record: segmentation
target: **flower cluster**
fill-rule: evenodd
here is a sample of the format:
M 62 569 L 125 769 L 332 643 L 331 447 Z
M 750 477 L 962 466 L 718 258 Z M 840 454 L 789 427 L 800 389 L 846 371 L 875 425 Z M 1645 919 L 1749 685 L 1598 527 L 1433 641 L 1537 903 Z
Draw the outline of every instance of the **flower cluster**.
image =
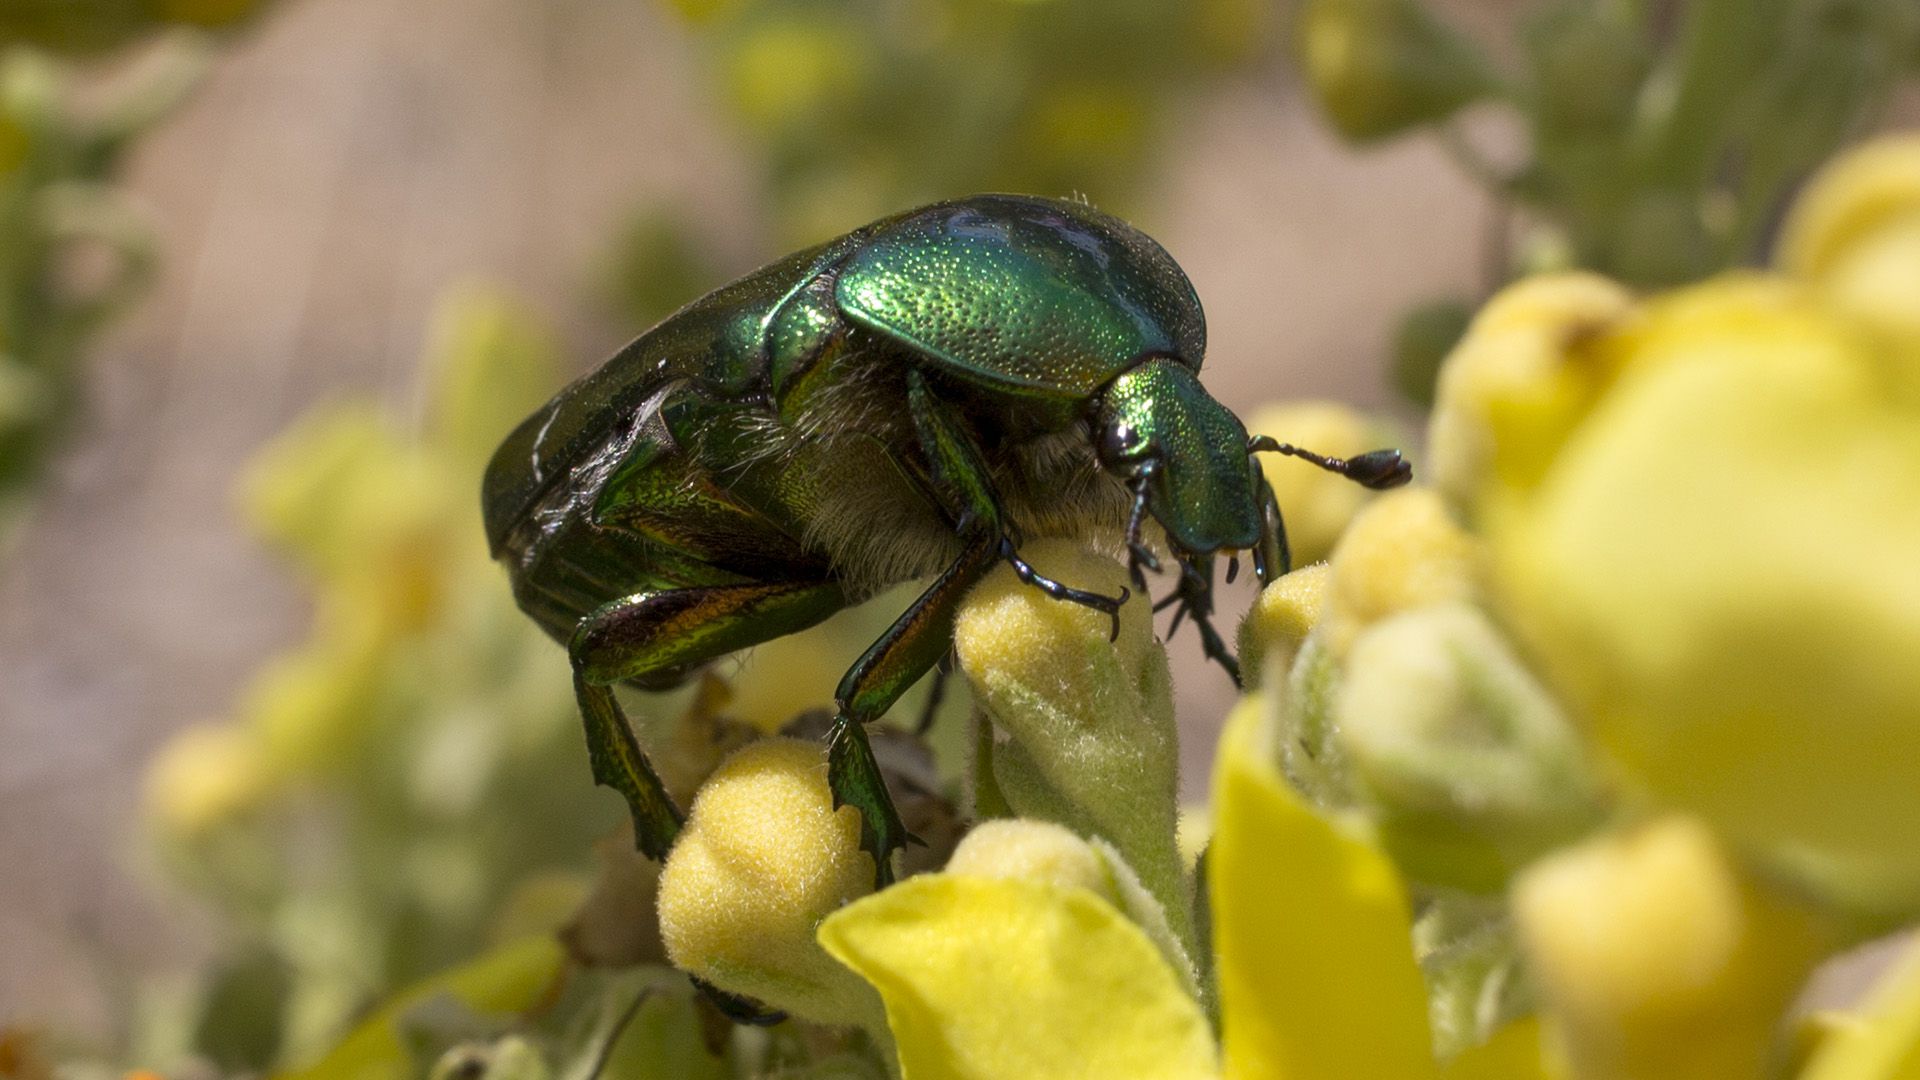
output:
M 1177 854 L 1165 658 L 1137 614 L 1110 645 L 1100 620 L 995 576 L 966 602 L 956 640 L 977 708 L 970 778 L 976 824 L 943 867 L 866 896 L 861 872 L 831 870 L 858 853 L 852 824 L 830 814 L 819 752 L 786 743 L 743 751 L 737 767 L 807 788 L 813 811 L 743 815 L 718 778 L 695 803 L 693 837 L 669 858 L 667 877 L 763 874 L 732 933 L 714 932 L 718 891 L 690 910 L 660 908 L 675 960 L 717 985 L 793 1012 L 863 1026 L 871 1053 L 910 1077 L 1873 1077 L 1901 1076 L 1920 1052 L 1920 969 L 1909 962 L 1848 1022 L 1794 1017 L 1790 1005 L 1822 959 L 1920 915 L 1920 713 L 1911 657 L 1920 651 L 1920 307 L 1920 140 L 1873 144 L 1831 166 L 1792 212 L 1778 267 L 1645 297 L 1593 275 L 1529 279 L 1489 303 L 1442 371 L 1425 486 L 1387 494 L 1352 512 L 1328 558 L 1269 585 L 1241 632 L 1251 689 L 1227 725 L 1214 774 L 1211 841 L 1197 870 Z M 1036 547 L 1036 561 L 1090 589 L 1118 584 L 1120 566 L 1082 551 Z M 725 818 L 728 850 L 780 852 L 719 867 L 701 822 Z M 768 915 L 764 898 L 797 887 L 810 899 Z

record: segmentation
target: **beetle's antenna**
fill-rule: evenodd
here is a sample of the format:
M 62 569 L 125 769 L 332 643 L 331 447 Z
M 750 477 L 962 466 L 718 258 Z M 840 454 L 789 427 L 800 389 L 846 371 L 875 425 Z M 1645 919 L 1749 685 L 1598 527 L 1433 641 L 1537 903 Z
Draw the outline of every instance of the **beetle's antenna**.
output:
M 1010 538 L 1002 536 L 999 555 L 1008 562 L 1023 583 L 1037 588 L 1052 598 L 1080 604 L 1105 613 L 1111 618 L 1112 624 L 1109 641 L 1117 641 L 1120 624 L 1119 609 L 1132 594 L 1123 587 L 1117 598 L 1072 588 L 1041 574 L 1018 555 Z
M 1248 453 L 1271 452 L 1299 458 L 1374 490 L 1382 490 L 1400 486 L 1412 479 L 1412 468 L 1397 449 L 1376 450 L 1347 459 L 1329 457 L 1261 435 L 1249 439 Z

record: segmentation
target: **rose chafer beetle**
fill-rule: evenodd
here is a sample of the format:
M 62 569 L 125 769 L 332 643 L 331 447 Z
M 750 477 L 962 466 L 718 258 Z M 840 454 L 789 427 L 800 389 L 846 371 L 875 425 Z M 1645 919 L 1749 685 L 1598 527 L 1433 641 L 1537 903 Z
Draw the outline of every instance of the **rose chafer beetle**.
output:
M 1406 482 L 1411 472 L 1396 450 L 1334 460 L 1248 433 L 1198 382 L 1206 335 L 1201 306 L 1182 270 L 1158 244 L 1123 222 L 1076 202 L 989 194 L 903 212 L 773 263 L 688 305 L 563 391 L 506 437 L 486 471 L 482 502 L 492 554 L 507 565 L 519 606 L 568 648 L 596 780 L 626 796 L 642 852 L 663 859 L 682 822 L 612 694 L 615 683 L 667 689 L 720 656 L 809 627 L 886 586 L 928 576 L 933 581 L 842 679 L 829 741 L 829 780 L 837 805 L 853 804 L 863 816 L 862 841 L 885 882 L 892 852 L 908 841 L 863 730 L 950 652 L 954 613 L 969 588 L 1001 561 L 1048 595 L 1113 614 L 1126 599 L 1081 592 L 1042 576 L 1019 557 L 1024 539 L 1058 535 L 1124 540 L 1136 589 L 1161 565 L 1146 523 L 1156 523 L 1179 574 L 1168 602 L 1197 624 L 1207 655 L 1238 674 L 1210 619 L 1215 555 L 1248 549 L 1263 584 L 1289 567 L 1280 513 L 1252 453 L 1290 453 L 1377 489 Z

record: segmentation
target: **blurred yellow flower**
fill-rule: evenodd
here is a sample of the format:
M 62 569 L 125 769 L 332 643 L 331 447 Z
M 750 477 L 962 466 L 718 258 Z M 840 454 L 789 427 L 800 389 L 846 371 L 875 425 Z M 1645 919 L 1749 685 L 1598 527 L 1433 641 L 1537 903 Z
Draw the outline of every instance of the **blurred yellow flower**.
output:
M 852 807 L 832 808 L 823 749 L 814 743 L 790 739 L 767 739 L 747 745 L 723 762 L 701 788 L 684 829 L 661 871 L 658 904 L 661 932 L 669 958 L 677 966 L 718 987 L 819 1022 L 880 1027 L 877 1002 L 866 988 L 822 952 L 814 937 L 819 921 L 848 901 L 871 891 L 872 859 L 859 849 L 859 816 Z
M 1831 943 L 1814 916 L 1743 871 L 1705 827 L 1687 819 L 1667 819 L 1555 855 L 1527 872 L 1515 889 L 1515 906 L 1523 945 L 1552 1028 L 1577 1080 L 1716 1080 L 1763 1075 L 1781 1052 L 1787 1006 Z
M 865 78 L 865 58 L 855 45 L 859 35 L 841 19 L 816 16 L 809 18 L 775 16 L 747 31 L 726 59 L 726 85 L 735 108 L 749 125 L 765 133 L 815 120 L 829 101 L 857 95 Z
M 1920 799 L 1920 567 L 1920 412 L 1890 393 L 1884 357 L 1858 328 L 1789 282 L 1735 278 L 1687 290 L 1653 303 L 1632 328 L 1594 346 L 1619 355 L 1619 378 L 1555 456 L 1531 496 L 1488 521 L 1504 610 L 1632 777 L 1665 802 L 1692 812 L 1867 909 L 1890 913 L 1920 911 Z
M 176 733 L 149 764 L 146 780 L 146 799 L 148 819 L 170 834 L 191 838 L 254 807 L 268 789 L 271 773 L 264 748 L 256 735 L 247 728 L 226 724 L 201 724 Z
M 1531 490 L 1566 438 L 1612 380 L 1616 357 L 1594 347 L 1598 337 L 1630 315 L 1634 303 L 1626 288 L 1593 274 L 1564 274 L 1526 279 L 1495 296 L 1479 313 L 1439 374 L 1423 473 L 1457 509 L 1476 519 L 1503 490 Z
M 1873 142 L 1836 160 L 1816 178 L 1787 220 L 1781 245 L 1781 268 L 1811 282 L 1823 300 L 1885 335 L 1896 350 L 1898 383 L 1910 398 L 1920 399 L 1920 287 L 1920 134 L 1907 134 Z

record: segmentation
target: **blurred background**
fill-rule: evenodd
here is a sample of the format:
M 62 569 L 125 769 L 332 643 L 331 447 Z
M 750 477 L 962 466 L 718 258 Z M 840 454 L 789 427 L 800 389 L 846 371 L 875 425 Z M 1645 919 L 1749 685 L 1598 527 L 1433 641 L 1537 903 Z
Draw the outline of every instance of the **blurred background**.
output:
M 0 399 L 43 426 L 3 446 L 14 454 L 0 567 L 0 1021 L 124 1034 L 137 984 L 228 956 L 235 923 L 269 937 L 285 928 L 269 904 L 237 915 L 226 896 L 269 855 L 209 851 L 201 824 L 169 824 L 148 763 L 179 733 L 263 710 L 260 672 L 331 632 L 325 590 L 351 576 L 355 535 L 303 548 L 299 517 L 337 496 L 325 485 L 349 459 L 396 463 L 443 427 L 459 388 L 557 380 L 588 369 L 675 305 L 774 256 L 914 203 L 986 188 L 1087 196 L 1156 236 L 1189 272 L 1209 314 L 1208 386 L 1245 417 L 1278 400 L 1332 398 L 1417 424 L 1421 357 L 1450 345 L 1460 312 L 1532 261 L 1589 264 L 1657 285 L 1741 261 L 1764 242 L 1768 211 L 1826 149 L 1870 127 L 1920 119 L 1913 88 L 1874 67 L 1802 120 L 1820 145 L 1751 156 L 1750 184 L 1702 210 L 1700 242 L 1662 259 L 1628 236 L 1686 237 L 1695 219 L 1638 205 L 1608 218 L 1609 242 L 1595 242 L 1552 180 L 1601 168 L 1604 156 L 1550 155 L 1556 120 L 1513 108 L 1470 69 L 1484 62 L 1596 95 L 1657 65 L 1651 44 L 1625 48 L 1570 12 L 1649 7 L 1454 0 L 1431 9 L 1486 58 L 1454 72 L 1394 3 L 1353 3 L 1356 30 L 1419 37 L 1421 108 L 1345 99 L 1300 44 L 1297 12 L 1264 0 L 919 0 L 902 4 L 701 0 L 294 0 L 185 4 L 0 0 L 9 197 L 6 345 L 37 388 Z M 1186 639 L 1176 655 L 1188 794 L 1197 797 L 1231 688 Z M 551 743 L 575 804 L 596 807 L 588 840 L 618 819 L 614 795 L 591 792 L 569 720 Z M 1897 14 L 1886 25 L 1820 24 L 1833 35 L 1887 35 L 1886 69 L 1912 63 Z M 445 528 L 479 535 L 470 478 L 453 482 Z M 382 417 L 379 437 L 312 425 L 316 407 Z M 312 841 L 307 822 L 249 834 L 268 850 Z M 536 641 L 531 681 L 565 676 L 560 650 Z M 1684 4 L 1655 4 L 1662 35 L 1685 38 Z M 479 573 L 440 585 L 505 593 L 504 576 Z M 534 353 L 552 376 L 486 366 Z M 1530 197 L 1549 228 L 1529 230 L 1512 205 Z M 515 416 L 538 403 L 546 385 L 497 408 Z M 1832 71 L 1815 50 L 1795 72 Z M 819 663 L 827 687 L 843 663 Z M 376 739 L 358 752 L 399 754 Z

